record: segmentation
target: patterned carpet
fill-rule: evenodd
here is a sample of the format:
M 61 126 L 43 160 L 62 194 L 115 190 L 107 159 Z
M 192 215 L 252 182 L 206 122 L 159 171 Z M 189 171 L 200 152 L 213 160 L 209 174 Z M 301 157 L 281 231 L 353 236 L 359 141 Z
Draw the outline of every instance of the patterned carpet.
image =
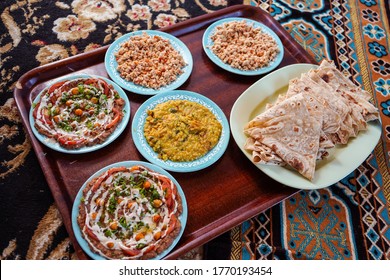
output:
M 389 31 L 389 1 L 362 0 L 361 1 L 315 1 L 251 1 L 251 4 L 259 6 L 276 18 L 291 35 L 297 41 L 318 61 L 327 58 L 335 60 L 342 71 L 358 84 L 373 94 L 373 100 L 380 110 L 383 127 L 383 137 L 375 150 L 360 167 L 338 183 L 328 188 L 312 191 L 303 191 L 252 219 L 233 229 L 230 234 L 232 244 L 230 259 L 390 259 L 390 221 L 389 217 L 390 189 L 389 167 L 390 127 L 390 86 Z
M 301 191 L 289 199 L 247 221 L 185 256 L 185 258 L 226 259 L 390 259 L 390 220 L 389 216 L 390 200 L 390 53 L 389 2 L 382 0 L 285 1 L 169 0 L 132 1 L 128 0 L 62 0 L 5 0 L 0 2 L 0 65 L 1 69 L 0 104 L 0 219 L 3 223 L 0 241 L 1 259 L 72 259 L 76 258 L 60 216 L 35 155 L 25 134 L 12 96 L 15 85 L 20 76 L 37 66 L 85 52 L 109 44 L 124 33 L 139 29 L 155 29 L 239 3 L 258 6 L 269 13 L 318 61 L 327 58 L 333 59 L 344 74 L 373 94 L 373 101 L 380 110 L 383 127 L 382 139 L 368 159 L 357 169 L 335 185 L 317 191 Z

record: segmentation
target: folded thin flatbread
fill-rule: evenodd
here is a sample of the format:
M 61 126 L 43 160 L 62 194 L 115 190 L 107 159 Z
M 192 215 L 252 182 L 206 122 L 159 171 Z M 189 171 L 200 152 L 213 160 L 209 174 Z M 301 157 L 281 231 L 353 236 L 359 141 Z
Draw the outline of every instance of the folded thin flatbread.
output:
M 278 165 L 282 166 L 289 165 L 311 181 L 314 176 L 316 160 L 322 160 L 329 155 L 328 150 L 338 144 L 347 144 L 349 139 L 358 135 L 359 131 L 366 129 L 368 121 L 378 119 L 378 109 L 369 102 L 370 94 L 357 86 L 340 72 L 333 63 L 324 60 L 318 68 L 289 81 L 287 93 L 279 95 L 275 103 L 266 105 L 265 111 L 252 120 L 245 126 L 244 131 L 248 137 L 244 148 L 252 152 L 252 161 L 256 163 Z
M 357 121 L 352 117 L 353 115 L 352 109 L 349 105 L 347 101 L 341 96 L 328 84 L 314 71 L 309 71 L 309 73 L 303 75 L 305 82 L 312 87 L 317 87 L 321 88 L 321 92 L 325 95 L 327 95 L 326 99 L 331 107 L 339 116 L 341 121 L 340 125 L 340 129 L 334 134 L 330 135 L 332 141 L 336 144 L 344 144 L 348 143 L 349 138 L 357 136 L 358 128 Z
M 332 83 L 339 86 L 337 87 L 339 88 L 348 90 L 368 101 L 371 99 L 371 94 L 365 90 L 358 86 L 353 83 L 350 79 L 343 75 L 343 73 L 338 70 L 333 61 L 323 60 L 317 70 L 319 71 L 328 72 L 328 73 L 332 79 Z M 327 82 L 329 81 L 324 80 Z
M 285 166 L 286 164 L 271 148 L 265 145 L 261 142 L 253 138 L 249 137 L 246 142 L 244 148 L 252 151 L 252 162 L 257 163 L 271 165 Z
M 355 114 L 359 114 L 363 117 L 365 121 L 369 121 L 373 120 L 378 119 L 379 116 L 377 108 L 369 102 L 371 96 L 368 92 L 357 86 L 340 72 L 333 63 L 323 60 L 323 61 L 317 70 L 312 70 L 316 73 L 339 94 L 346 99 Z M 360 130 L 366 129 L 365 122 L 358 121 L 359 129 Z
M 309 111 L 313 116 L 317 116 L 318 119 L 322 119 L 322 128 L 323 132 L 327 135 L 335 133 L 340 129 L 341 124 L 341 120 L 340 116 L 336 112 L 334 108 L 328 103 L 332 102 L 328 99 L 333 98 L 328 92 L 324 92 L 322 88 L 312 83 L 307 83 L 307 76 L 303 75 L 300 79 L 294 79 L 290 80 L 289 86 L 288 90 L 286 94 L 287 97 L 297 94 L 302 93 L 305 98 L 307 106 Z
M 310 115 L 305 103 L 305 99 L 302 94 L 297 94 L 275 105 L 266 111 L 256 117 L 246 125 L 244 132 L 250 137 L 261 142 L 268 147 L 285 162 L 311 181 L 314 177 L 316 161 L 319 148 L 321 125 L 316 118 Z

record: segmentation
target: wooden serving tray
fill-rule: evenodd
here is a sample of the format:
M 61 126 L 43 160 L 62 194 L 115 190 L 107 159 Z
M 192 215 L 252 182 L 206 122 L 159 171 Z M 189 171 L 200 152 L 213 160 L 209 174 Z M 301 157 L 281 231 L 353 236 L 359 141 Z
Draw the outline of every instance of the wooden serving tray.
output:
M 175 248 L 166 258 L 175 259 L 191 249 L 203 244 L 248 219 L 278 203 L 298 191 L 284 186 L 265 175 L 248 160 L 237 145 L 232 137 L 224 155 L 210 167 L 199 171 L 188 173 L 169 172 L 178 180 L 186 196 L 188 207 L 188 220 L 183 236 Z M 104 57 L 108 46 L 104 46 L 94 51 L 78 55 L 33 69 L 19 79 L 14 94 L 26 130 L 53 195 L 79 259 L 89 259 L 76 241 L 71 224 L 71 211 L 74 199 L 79 189 L 92 174 L 106 166 L 119 161 L 134 160 L 145 161 L 134 145 L 131 135 L 131 121 L 138 108 L 149 96 L 135 94 L 131 92 L 127 92 L 131 105 L 131 118 L 127 128 L 114 142 L 102 149 L 91 153 L 76 155 L 59 153 L 44 146 L 35 138 L 29 125 L 29 111 L 33 100 L 42 89 L 53 79 L 73 73 L 95 74 L 108 77 L 104 65 Z M 302 47 L 294 41 L 278 22 L 259 8 L 246 5 L 237 5 L 188 20 L 161 30 L 176 36 L 186 44 L 192 53 L 194 65 L 191 77 L 179 88 L 203 94 L 218 104 L 229 120 L 231 109 L 235 101 L 245 90 L 263 76 L 241 76 L 225 71 L 214 64 L 205 54 L 202 47 L 202 37 L 205 30 L 211 23 L 226 17 L 244 17 L 258 21 L 268 26 L 280 37 L 285 49 L 284 58 L 278 68 L 295 63 L 316 63 Z

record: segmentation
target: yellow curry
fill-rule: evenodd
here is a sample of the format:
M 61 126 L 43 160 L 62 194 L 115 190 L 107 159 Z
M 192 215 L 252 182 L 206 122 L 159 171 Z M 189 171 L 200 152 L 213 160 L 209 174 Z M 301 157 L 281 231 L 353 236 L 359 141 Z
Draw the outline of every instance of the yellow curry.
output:
M 166 102 L 159 104 L 153 109 L 148 111 L 144 129 L 144 135 L 148 143 L 159 156 L 162 160 L 168 160 L 180 162 L 187 161 L 193 161 L 203 156 L 217 144 L 220 138 L 222 130 L 222 125 L 208 108 L 195 102 L 184 100 L 171 100 Z

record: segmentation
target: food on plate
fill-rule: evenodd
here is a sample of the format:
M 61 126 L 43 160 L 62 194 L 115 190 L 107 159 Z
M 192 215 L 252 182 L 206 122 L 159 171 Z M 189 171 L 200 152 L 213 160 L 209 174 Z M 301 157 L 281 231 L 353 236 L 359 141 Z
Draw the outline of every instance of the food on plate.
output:
M 65 80 L 55 83 L 44 90 L 41 95 L 39 101 L 35 106 L 33 111 L 34 125 L 38 132 L 57 142 L 65 149 L 77 149 L 82 147 L 91 146 L 104 142 L 114 131 L 123 118 L 124 115 L 123 110 L 125 103 L 113 86 L 109 84 L 103 79 L 95 77 L 88 77 Z
M 261 28 L 257 28 L 250 24 L 244 21 L 231 21 L 216 27 L 216 29 L 211 38 L 213 45 L 209 47 L 216 56 L 220 58 L 223 62 L 228 64 L 235 68 L 242 70 L 254 70 L 268 66 L 276 57 L 280 51 L 278 47 L 277 43 L 273 37 L 267 33 L 263 32 Z
M 213 113 L 206 107 L 196 102 L 185 100 L 170 100 L 159 104 L 147 112 L 148 115 L 144 127 L 144 136 L 148 143 L 158 155 L 160 159 L 181 162 L 194 160 L 203 156 L 217 144 L 221 136 L 222 130 L 222 126 Z
M 180 233 L 181 223 L 179 218 L 183 210 L 182 199 L 173 181 L 166 176 L 149 169 L 142 165 L 136 165 L 129 167 L 113 167 L 86 183 L 79 207 L 78 224 L 84 237 L 92 251 L 108 259 L 150 259 L 156 257 L 169 247 Z
M 122 44 L 115 56 L 118 65 L 117 70 L 122 78 L 135 84 L 154 89 L 158 89 L 172 83 L 184 72 L 183 68 L 187 65 L 182 55 L 172 45 L 169 40 L 157 35 L 148 35 L 145 31 L 140 35 L 130 37 L 130 39 Z
M 370 94 L 354 84 L 337 69 L 333 62 L 324 60 L 317 69 L 311 70 L 307 73 L 302 74 L 301 77 L 290 80 L 287 92 L 279 96 L 274 104 L 267 104 L 266 110 L 247 123 L 243 131 L 248 137 L 245 148 L 252 153 L 252 160 L 256 163 L 289 166 L 296 170 L 309 180 L 313 180 L 317 161 L 326 158 L 329 154 L 328 150 L 339 144 L 347 144 L 351 137 L 357 137 L 360 131 L 367 129 L 367 122 L 378 119 L 378 109 L 369 102 Z
M 271 148 L 272 152 L 276 153 L 283 161 L 287 163 L 297 170 L 307 178 L 312 179 L 314 175 L 315 168 L 315 164 L 319 147 L 321 126 L 315 117 L 310 115 L 308 109 L 305 105 L 303 93 L 284 100 L 273 106 L 269 110 L 258 116 L 248 124 L 246 132 L 255 139 L 264 145 Z

